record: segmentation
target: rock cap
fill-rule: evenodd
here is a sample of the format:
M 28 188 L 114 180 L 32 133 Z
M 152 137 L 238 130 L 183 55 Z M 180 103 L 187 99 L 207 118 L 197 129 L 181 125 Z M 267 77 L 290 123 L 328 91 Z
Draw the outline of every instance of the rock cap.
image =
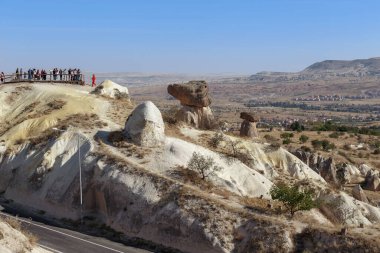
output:
M 168 93 L 174 97 L 179 100 L 182 105 L 197 107 L 207 107 L 211 104 L 211 100 L 208 94 L 209 90 L 208 86 L 206 81 L 201 80 L 199 81 L 190 81 L 184 84 L 170 84 L 167 89 Z

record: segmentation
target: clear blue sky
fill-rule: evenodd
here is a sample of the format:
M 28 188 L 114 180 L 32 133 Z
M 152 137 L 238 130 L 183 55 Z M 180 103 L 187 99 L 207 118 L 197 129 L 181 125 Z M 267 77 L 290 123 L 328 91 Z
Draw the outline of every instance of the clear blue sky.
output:
M 85 70 L 100 72 L 116 72 L 120 71 L 135 72 L 196 73 L 236 73 L 249 74 L 264 70 L 283 71 L 297 71 L 317 61 L 328 59 L 343 59 L 366 58 L 380 56 L 380 1 L 376 0 L 152 0 L 32 0 L 0 0 L 0 70 L 10 71 L 18 66 L 39 68 L 64 67 L 79 67 Z

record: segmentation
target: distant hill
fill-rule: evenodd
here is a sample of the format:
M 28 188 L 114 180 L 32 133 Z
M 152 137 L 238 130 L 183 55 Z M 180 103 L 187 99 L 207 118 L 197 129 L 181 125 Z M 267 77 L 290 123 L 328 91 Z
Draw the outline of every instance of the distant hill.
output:
M 360 59 L 348 61 L 340 60 L 327 60 L 320 62 L 315 63 L 311 65 L 305 69 L 299 72 L 274 72 L 266 71 L 260 72 L 250 76 L 249 79 L 253 81 L 287 81 L 306 80 L 327 79 L 339 77 L 380 77 L 380 56 L 375 58 L 365 59 Z
M 365 59 L 359 59 L 350 61 L 336 60 L 328 60 L 320 62 L 315 63 L 305 69 L 300 73 L 311 73 L 315 74 L 320 73 L 318 74 L 327 73 L 343 74 L 364 75 L 380 75 L 380 57 L 375 58 Z

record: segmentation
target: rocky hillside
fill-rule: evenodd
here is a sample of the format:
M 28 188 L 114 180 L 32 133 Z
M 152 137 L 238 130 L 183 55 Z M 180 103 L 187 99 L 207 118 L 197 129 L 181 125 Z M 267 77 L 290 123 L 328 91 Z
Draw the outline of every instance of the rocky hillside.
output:
M 311 65 L 302 71 L 293 73 L 287 72 L 269 72 L 267 71 L 258 73 L 250 76 L 248 80 L 255 81 L 265 81 L 269 82 L 284 81 L 317 80 L 329 79 L 333 79 L 339 77 L 378 77 L 380 74 L 380 58 L 379 57 L 375 58 L 365 59 L 360 59 L 348 61 L 338 60 L 328 60 L 320 62 L 315 63 Z
M 374 75 L 380 75 L 380 58 L 371 58 L 369 59 L 360 59 L 348 61 L 338 60 L 328 60 L 320 62 L 315 63 L 305 69 L 300 73 L 306 74 L 310 73 L 311 74 L 327 74 L 327 73 L 339 75 L 351 75 L 355 76 Z
M 0 191 L 3 197 L 27 208 L 57 219 L 76 220 L 80 219 L 78 160 L 83 171 L 84 211 L 87 226 L 108 228 L 128 236 L 139 238 L 184 252 L 278 252 L 326 251 L 343 252 L 351 251 L 366 252 L 376 252 L 380 251 L 379 234 L 380 210 L 374 203 L 357 200 L 349 193 L 341 191 L 319 172 L 283 148 L 267 143 L 255 135 L 236 136 L 227 134 L 215 128 L 215 124 L 197 124 L 213 120 L 207 84 L 203 82 L 191 82 L 186 90 L 180 86 L 172 86 L 170 94 L 179 94 L 172 89 L 180 89 L 178 112 L 162 115 L 156 105 L 148 101 L 137 105 L 133 105 L 133 95 L 113 82 L 108 82 L 94 91 L 89 87 L 40 84 L 0 85 Z M 299 211 L 292 219 L 285 211 L 285 206 L 271 199 L 270 188 L 281 183 L 313 189 L 321 205 L 309 211 Z M 195 156 L 202 157 L 212 165 L 213 169 L 209 174 L 192 168 Z M 207 103 L 188 104 L 183 101 L 192 101 L 192 96 Z M 245 124 L 254 124 L 254 118 L 243 116 Z M 344 236 L 340 232 L 343 225 L 349 228 Z

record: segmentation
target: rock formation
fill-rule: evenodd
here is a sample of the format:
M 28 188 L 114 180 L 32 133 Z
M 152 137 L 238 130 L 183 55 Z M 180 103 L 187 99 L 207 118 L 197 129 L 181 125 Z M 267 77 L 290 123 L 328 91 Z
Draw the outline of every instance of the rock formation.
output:
M 177 119 L 197 128 L 206 129 L 211 129 L 214 123 L 214 117 L 210 108 L 211 100 L 208 94 L 209 90 L 206 81 L 190 81 L 185 84 L 172 84 L 167 87 L 168 93 L 180 101 L 182 107 L 176 114 Z
M 129 101 L 129 93 L 128 88 L 120 85 L 109 80 L 105 80 L 98 86 L 95 89 L 92 93 L 102 95 L 106 97 L 117 99 L 128 99 Z
M 369 203 L 368 199 L 367 199 L 366 195 L 360 185 L 359 184 L 354 187 L 353 186 L 352 193 L 354 198 L 360 201 L 367 203 Z
M 149 147 L 156 146 L 160 145 L 164 139 L 164 124 L 161 113 L 157 107 L 150 101 L 147 101 L 137 106 L 128 118 L 125 125 L 124 133 L 127 138 L 131 140 L 138 145 Z
M 380 180 L 378 171 L 370 170 L 369 170 L 366 175 L 364 188 L 368 190 L 375 191 L 380 190 Z
M 312 169 L 322 176 L 326 181 L 332 184 L 337 185 L 339 184 L 336 173 L 336 169 L 335 164 L 332 158 L 327 159 L 317 154 L 300 150 L 298 150 L 293 153 L 297 157 Z
M 258 120 L 251 114 L 246 112 L 242 112 L 240 115 L 240 118 L 245 120 L 241 124 L 240 132 L 240 136 L 244 136 L 256 138 L 257 137 L 259 137 L 256 127 L 256 123 Z

